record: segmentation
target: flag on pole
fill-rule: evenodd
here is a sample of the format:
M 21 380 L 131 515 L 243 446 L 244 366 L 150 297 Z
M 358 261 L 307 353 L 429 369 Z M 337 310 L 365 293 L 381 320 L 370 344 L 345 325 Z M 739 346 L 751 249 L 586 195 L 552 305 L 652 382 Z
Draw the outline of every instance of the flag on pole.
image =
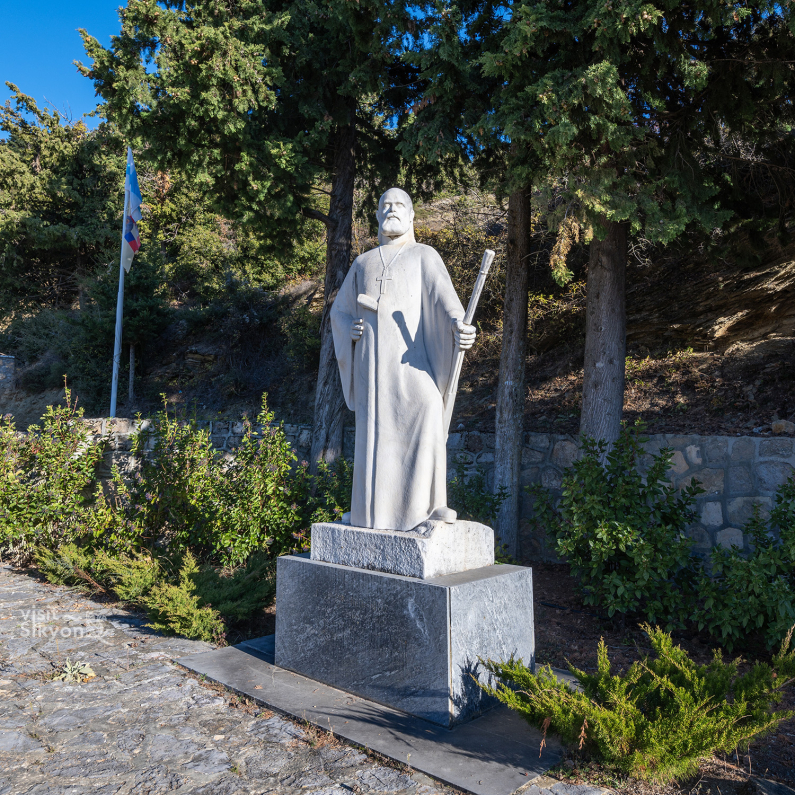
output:
M 140 208 L 142 201 L 137 175 L 133 159 L 132 149 L 128 146 L 127 153 L 127 161 L 125 183 L 125 206 L 128 212 L 125 218 L 121 260 L 126 273 L 129 273 L 134 255 L 140 247 L 140 238 L 137 223 L 142 217 Z

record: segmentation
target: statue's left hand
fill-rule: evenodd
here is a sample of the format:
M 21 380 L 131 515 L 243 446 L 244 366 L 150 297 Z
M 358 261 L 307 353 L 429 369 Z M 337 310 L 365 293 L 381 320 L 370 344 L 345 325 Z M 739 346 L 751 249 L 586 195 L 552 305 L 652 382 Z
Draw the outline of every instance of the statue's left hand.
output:
M 462 351 L 468 350 L 473 346 L 476 335 L 476 330 L 475 326 L 466 324 L 460 320 L 455 320 L 453 324 L 453 329 L 457 348 Z

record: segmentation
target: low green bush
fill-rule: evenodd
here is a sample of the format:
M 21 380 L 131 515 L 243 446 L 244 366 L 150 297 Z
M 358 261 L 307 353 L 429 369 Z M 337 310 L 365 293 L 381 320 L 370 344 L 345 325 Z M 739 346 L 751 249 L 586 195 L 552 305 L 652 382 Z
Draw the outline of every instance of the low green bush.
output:
M 585 604 L 603 608 L 609 616 L 632 613 L 644 615 L 650 622 L 664 622 L 669 628 L 682 626 L 692 613 L 696 596 L 694 587 L 700 568 L 699 560 L 691 554 L 692 542 L 685 531 L 695 517 L 692 507 L 698 494 L 704 492 L 696 482 L 685 487 L 679 495 L 666 479 L 672 449 L 663 449 L 653 456 L 644 474 L 641 457 L 645 455 L 641 424 L 631 428 L 624 426 L 612 450 L 607 455 L 604 443 L 584 438 L 582 456 L 563 475 L 561 503 L 555 507 L 549 493 L 539 486 L 528 487 L 536 499 L 536 519 L 556 540 L 556 551 L 570 563 L 572 572 L 582 584 Z
M 146 611 L 151 619 L 150 626 L 157 630 L 221 644 L 228 630 L 254 618 L 275 599 L 275 562 L 264 553 L 253 554 L 244 565 L 226 573 L 208 565 L 201 566 L 190 552 L 181 555 L 115 554 L 83 547 L 70 543 L 57 550 L 42 548 L 37 551 L 35 559 L 37 567 L 51 583 L 76 587 L 88 593 L 105 592 Z
M 705 628 L 729 650 L 746 639 L 749 633 L 755 631 L 762 633 L 769 647 L 774 647 L 795 622 L 795 477 L 791 477 L 777 492 L 775 505 L 766 523 L 757 504 L 744 532 L 751 537 L 752 547 L 747 555 L 735 547 L 728 549 L 718 546 L 712 548 L 710 573 L 702 576 L 698 588 L 704 600 L 693 616 L 700 629 Z
M 725 663 L 717 650 L 711 664 L 698 666 L 661 629 L 643 625 L 655 655 L 634 663 L 625 674 L 613 674 L 604 641 L 599 644 L 597 673 L 590 674 L 569 666 L 580 690 L 558 679 L 547 666 L 534 675 L 519 659 L 502 662 L 486 661 L 485 666 L 498 680 L 495 687 L 483 688 L 523 716 L 532 725 L 554 732 L 579 749 L 633 777 L 664 782 L 696 772 L 699 760 L 715 752 L 730 752 L 795 715 L 795 711 L 772 711 L 795 672 L 795 654 L 790 648 L 790 632 L 771 666 L 757 662 L 746 674 L 738 674 L 738 661 Z
M 508 495 L 508 491 L 505 487 L 501 487 L 495 492 L 488 487 L 485 470 L 481 467 L 476 468 L 473 472 L 467 472 L 463 462 L 457 462 L 454 475 L 447 485 L 448 505 L 456 510 L 460 519 L 475 521 L 492 526 L 495 522 L 500 508 Z
M 132 448 L 140 463 L 140 471 L 128 483 L 114 471 L 111 495 L 98 494 L 90 515 L 83 517 L 87 532 L 92 532 L 95 543 L 124 552 L 165 546 L 172 551 L 187 551 L 225 565 L 237 566 L 258 550 L 266 549 L 273 557 L 297 548 L 296 536 L 307 528 L 315 512 L 339 501 L 340 477 L 345 478 L 344 471 L 322 469 L 312 496 L 314 480 L 306 473 L 306 467 L 295 467 L 295 455 L 281 425 L 276 423 L 264 397 L 258 420 L 260 431 L 245 419 L 241 443 L 231 458 L 214 451 L 208 430 L 200 429 L 194 421 L 181 421 L 165 409 L 156 416 L 150 426 L 134 435 Z
M 30 426 L 26 435 L 17 432 L 11 416 L 0 417 L 0 553 L 11 556 L 19 562 L 25 562 L 36 546 L 54 548 L 82 533 L 81 518 L 90 502 L 96 479 L 97 466 L 102 457 L 103 444 L 91 442 L 89 429 L 78 421 L 83 413 L 72 399 L 71 391 L 67 388 L 65 406 L 49 406 L 39 425 Z

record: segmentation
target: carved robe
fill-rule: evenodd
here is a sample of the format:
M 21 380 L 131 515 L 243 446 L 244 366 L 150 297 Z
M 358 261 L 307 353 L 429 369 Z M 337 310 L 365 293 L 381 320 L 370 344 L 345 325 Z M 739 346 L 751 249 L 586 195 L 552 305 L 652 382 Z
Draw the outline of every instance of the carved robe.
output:
M 356 415 L 356 430 L 351 525 L 379 529 L 410 530 L 429 518 L 436 508 L 446 507 L 446 430 L 443 426 L 443 396 L 447 388 L 455 346 L 453 323 L 465 314 L 442 260 L 433 247 L 409 242 L 398 252 L 398 246 L 385 246 L 366 252 L 354 261 L 334 302 L 331 313 L 332 330 L 346 404 Z M 356 343 L 351 339 L 351 324 L 361 317 L 365 331 Z

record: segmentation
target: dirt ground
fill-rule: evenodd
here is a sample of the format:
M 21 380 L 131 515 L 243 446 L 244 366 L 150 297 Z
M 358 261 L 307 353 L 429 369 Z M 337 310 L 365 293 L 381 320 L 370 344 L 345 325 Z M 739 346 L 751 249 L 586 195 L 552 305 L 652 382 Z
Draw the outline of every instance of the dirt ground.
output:
M 635 625 L 603 620 L 589 607 L 583 604 L 567 565 L 535 564 L 533 568 L 535 609 L 536 662 L 566 669 L 568 663 L 587 671 L 595 671 L 597 644 L 603 637 L 616 671 L 624 670 L 650 650 L 644 633 Z M 775 732 L 754 742 L 746 755 L 742 753 L 704 761 L 697 777 L 664 787 L 623 780 L 595 765 L 571 756 L 554 773 L 577 782 L 587 781 L 611 787 L 621 795 L 750 795 L 758 790 L 750 778 L 757 775 L 795 788 L 795 719 L 781 723 Z M 713 645 L 707 635 L 688 632 L 675 635 L 676 642 L 698 663 L 705 664 L 711 660 Z M 780 708 L 795 709 L 795 684 L 785 691 Z M 768 652 L 762 646 L 751 648 L 752 655 L 764 658 Z

